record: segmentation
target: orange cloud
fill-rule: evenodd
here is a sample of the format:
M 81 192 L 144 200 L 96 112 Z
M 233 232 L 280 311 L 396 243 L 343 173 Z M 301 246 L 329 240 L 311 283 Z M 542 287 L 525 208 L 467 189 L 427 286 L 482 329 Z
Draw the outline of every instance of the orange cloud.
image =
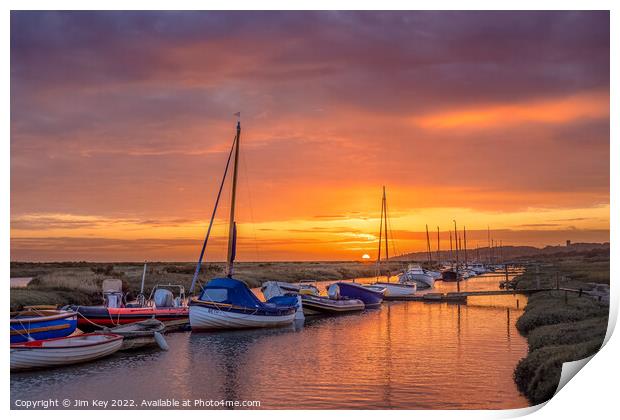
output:
M 512 125 L 522 123 L 539 123 L 556 124 L 570 122 L 574 120 L 604 118 L 609 116 L 609 92 L 587 92 L 566 97 L 531 101 L 520 103 L 516 103 L 471 107 L 454 111 L 436 113 L 413 118 L 415 124 L 427 129 L 474 128 L 485 128 Z

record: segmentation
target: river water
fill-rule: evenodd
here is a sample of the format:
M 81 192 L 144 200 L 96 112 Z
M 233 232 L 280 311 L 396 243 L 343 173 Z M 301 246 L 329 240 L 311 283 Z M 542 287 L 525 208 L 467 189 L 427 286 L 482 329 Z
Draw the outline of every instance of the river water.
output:
M 108 358 L 87 364 L 45 371 L 11 374 L 10 386 L 12 406 L 19 409 L 26 401 L 54 399 L 67 400 L 72 408 L 84 401 L 82 408 L 93 408 L 93 400 L 108 401 L 108 409 L 118 399 L 127 408 L 148 408 L 148 404 L 170 404 L 175 400 L 180 404 L 189 399 L 188 408 L 211 408 L 223 402 L 259 401 L 262 409 L 494 409 L 527 407 L 529 403 L 517 390 L 512 378 L 514 367 L 527 351 L 527 343 L 514 326 L 526 303 L 526 297 L 518 296 L 470 297 L 467 305 L 414 302 L 388 302 L 379 309 L 339 317 L 306 319 L 305 325 L 280 329 L 235 331 L 214 333 L 175 333 L 165 336 L 171 350 L 115 354 Z M 496 290 L 501 276 L 484 276 L 461 282 L 461 290 Z M 455 291 L 455 283 L 436 282 L 435 292 Z

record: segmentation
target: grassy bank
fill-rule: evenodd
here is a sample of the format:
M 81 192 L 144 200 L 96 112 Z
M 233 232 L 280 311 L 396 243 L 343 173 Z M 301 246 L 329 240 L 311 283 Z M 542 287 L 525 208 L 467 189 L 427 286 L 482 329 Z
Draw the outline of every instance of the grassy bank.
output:
M 520 391 L 524 393 L 533 404 L 539 404 L 551 398 L 557 388 L 563 363 L 588 357 L 600 349 L 606 332 L 609 307 L 590 297 L 556 291 L 533 294 L 529 299 L 523 315 L 517 320 L 517 328 L 527 338 L 529 350 L 527 356 L 519 362 L 514 373 L 514 379 Z M 555 287 L 559 280 L 560 287 L 589 290 L 596 284 L 609 284 L 609 249 L 599 251 L 538 257 L 536 261 L 527 262 L 525 273 L 514 280 L 516 289 Z
M 28 263 L 12 262 L 11 267 L 11 277 L 33 277 L 33 281 L 25 289 L 11 288 L 11 308 L 16 309 L 25 305 L 78 303 L 83 304 L 99 304 L 101 300 L 101 284 L 104 279 L 117 278 L 122 280 L 125 291 L 135 295 L 139 292 L 143 268 L 142 263 L 99 263 L 77 262 L 55 263 Z M 257 287 L 266 281 L 272 280 L 289 282 L 351 279 L 358 277 L 369 277 L 375 275 L 375 266 L 371 263 L 349 262 L 264 262 L 262 263 L 239 263 L 235 265 L 235 277 L 246 282 L 251 287 Z M 195 268 L 195 263 L 164 263 L 158 262 L 148 264 L 145 286 L 147 293 L 157 284 L 180 284 L 189 289 Z M 199 279 L 203 284 L 211 278 L 223 275 L 224 264 L 204 264 Z M 402 268 L 402 263 L 392 263 L 391 269 L 395 271 Z

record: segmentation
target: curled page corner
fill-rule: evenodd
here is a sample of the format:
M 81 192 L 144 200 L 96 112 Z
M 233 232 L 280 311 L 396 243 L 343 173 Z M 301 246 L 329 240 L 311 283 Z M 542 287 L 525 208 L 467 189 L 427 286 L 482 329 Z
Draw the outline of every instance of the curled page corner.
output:
M 567 362 L 563 363 L 562 368 L 560 380 L 557 388 L 554 394 L 554 396 L 584 367 L 594 356 L 593 355 L 586 358 L 575 361 Z

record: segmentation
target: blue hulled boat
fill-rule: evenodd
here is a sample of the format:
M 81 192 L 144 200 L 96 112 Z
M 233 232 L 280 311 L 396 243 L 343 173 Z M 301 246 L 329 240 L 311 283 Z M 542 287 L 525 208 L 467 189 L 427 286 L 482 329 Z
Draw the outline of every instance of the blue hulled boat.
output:
M 351 299 L 358 299 L 364 302 L 365 308 L 375 308 L 380 306 L 384 298 L 385 292 L 385 288 L 381 289 L 377 288 L 374 290 L 357 283 L 351 282 L 338 282 L 334 284 L 337 285 L 339 290 L 339 296 Z
M 10 331 L 11 343 L 18 343 L 35 340 L 41 340 L 53 338 L 65 337 L 71 334 L 76 330 L 77 324 L 77 315 L 74 311 L 54 310 L 30 310 L 26 311 L 12 312 L 10 318 Z

